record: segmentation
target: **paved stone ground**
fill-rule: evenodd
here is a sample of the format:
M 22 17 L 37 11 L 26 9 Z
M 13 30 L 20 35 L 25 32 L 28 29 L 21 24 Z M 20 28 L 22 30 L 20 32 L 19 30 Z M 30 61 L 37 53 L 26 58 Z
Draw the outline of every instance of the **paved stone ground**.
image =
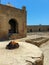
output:
M 44 54 L 44 65 L 49 65 L 49 41 L 44 44 L 40 46 L 40 47 Z
M 41 45 L 40 47 L 43 52 L 44 56 L 44 65 L 49 65 L 49 41 L 47 41 L 47 42 Z M 40 33 L 36 32 L 38 33 L 34 33 L 34 35 L 38 35 L 38 37 L 42 36 L 40 37 L 45 37 L 49 38 L 49 32 L 44 33 Z M 32 34 L 33 34 L 33 33 L 32 32 Z
M 28 33 L 26 38 L 18 39 L 14 41 L 20 41 L 25 42 L 26 39 L 33 39 L 41 37 L 44 37 L 49 38 L 49 32 L 39 32 L 41 33 L 36 32 L 34 33 Z M 49 41 L 47 41 L 47 42 L 41 45 L 40 47 L 44 54 L 44 65 L 49 65 Z M 5 45 L 5 44 L 4 43 L 4 45 Z M 3 48 L 3 47 L 2 46 L 2 48 Z M 2 52 L 2 51 L 1 50 L 1 52 Z M 3 65 L 4 65 L 4 64 L 3 63 Z M 6 65 L 7 65 L 7 64 L 6 63 Z
M 36 32 L 34 33 L 28 33 L 26 38 L 20 39 L 18 40 L 21 41 L 25 41 L 27 39 L 32 39 L 40 37 L 44 37 L 49 38 L 49 32 L 39 32 L 41 33 Z M 44 65 L 49 65 L 49 41 L 47 41 L 47 42 L 41 45 L 40 47 L 44 54 Z
M 11 50 L 5 49 L 7 44 L 11 41 L 3 41 L 5 42 L 0 42 L 0 65 L 40 65 L 38 64 L 43 65 L 43 54 L 41 50 L 36 46 L 25 42 L 18 42 L 19 44 L 19 48 Z

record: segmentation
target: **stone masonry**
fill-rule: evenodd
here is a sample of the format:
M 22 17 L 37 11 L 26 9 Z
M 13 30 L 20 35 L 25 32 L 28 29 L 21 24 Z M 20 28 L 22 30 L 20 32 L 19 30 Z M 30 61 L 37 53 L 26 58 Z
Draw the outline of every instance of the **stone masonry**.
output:
M 49 32 L 49 25 L 28 25 L 27 28 L 27 32 Z
M 26 35 L 27 30 L 26 29 L 27 25 L 26 27 L 26 8 L 24 7 L 21 8 L 23 9 L 19 9 L 11 6 L 3 5 L 0 4 L 0 40 L 7 39 L 13 39 L 25 37 Z

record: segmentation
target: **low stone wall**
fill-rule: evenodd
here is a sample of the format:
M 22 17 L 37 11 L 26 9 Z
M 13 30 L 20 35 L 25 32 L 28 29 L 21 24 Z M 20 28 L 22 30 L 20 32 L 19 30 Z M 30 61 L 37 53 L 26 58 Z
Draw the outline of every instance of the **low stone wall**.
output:
M 33 44 L 39 47 L 40 45 L 48 41 L 49 39 L 49 38 L 41 37 L 34 39 L 29 39 L 25 41 L 32 44 Z

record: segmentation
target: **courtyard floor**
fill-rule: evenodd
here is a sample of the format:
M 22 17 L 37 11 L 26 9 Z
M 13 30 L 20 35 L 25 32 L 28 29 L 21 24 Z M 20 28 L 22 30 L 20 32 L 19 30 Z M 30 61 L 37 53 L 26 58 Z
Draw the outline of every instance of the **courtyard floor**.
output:
M 36 32 L 34 33 L 28 33 L 26 38 L 19 39 L 18 41 L 23 41 L 23 42 L 27 39 L 33 39 L 41 37 L 44 37 L 49 38 L 49 32 Z M 49 39 L 48 41 L 41 45 L 40 48 L 43 52 L 44 56 L 44 65 L 49 65 Z
M 24 42 L 25 42 L 25 40 L 29 39 L 33 39 L 42 37 L 49 38 L 49 32 L 34 32 L 32 33 L 27 33 L 27 37 L 15 40 L 16 41 L 21 42 L 19 41 Z M 48 41 L 42 44 L 39 48 L 43 51 L 44 57 L 44 65 L 49 65 L 49 39 Z M 1 42 L 0 41 L 0 43 L 1 43 Z M 4 64 L 3 63 L 3 65 L 4 65 Z

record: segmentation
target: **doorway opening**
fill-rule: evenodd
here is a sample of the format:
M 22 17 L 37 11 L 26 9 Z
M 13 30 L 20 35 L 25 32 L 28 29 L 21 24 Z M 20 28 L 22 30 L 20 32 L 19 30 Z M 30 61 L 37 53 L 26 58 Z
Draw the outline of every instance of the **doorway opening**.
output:
M 14 19 L 10 19 L 12 20 L 9 20 L 10 27 L 9 32 L 9 34 L 18 33 L 18 24 L 16 20 Z
M 41 29 L 39 27 L 39 32 L 41 32 Z
M 49 27 L 48 30 L 49 32 Z
M 32 29 L 30 29 L 30 32 L 32 32 Z

